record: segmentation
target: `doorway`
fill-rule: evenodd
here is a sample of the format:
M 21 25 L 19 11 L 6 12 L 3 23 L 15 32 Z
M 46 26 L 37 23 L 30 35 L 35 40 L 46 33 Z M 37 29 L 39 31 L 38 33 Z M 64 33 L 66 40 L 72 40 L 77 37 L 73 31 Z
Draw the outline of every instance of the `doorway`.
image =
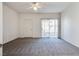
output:
M 44 19 L 42 19 L 41 22 L 42 32 L 41 30 L 42 34 L 42 37 L 53 37 L 58 38 L 58 19 L 54 19 L 46 18 Z

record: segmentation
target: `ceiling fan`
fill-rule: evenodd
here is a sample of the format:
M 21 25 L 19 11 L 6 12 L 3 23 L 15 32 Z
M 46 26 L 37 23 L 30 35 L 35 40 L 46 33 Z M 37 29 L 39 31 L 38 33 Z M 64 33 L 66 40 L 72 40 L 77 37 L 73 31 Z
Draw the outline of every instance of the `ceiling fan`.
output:
M 30 8 L 34 10 L 35 11 L 36 11 L 40 8 L 42 8 L 47 5 L 44 3 L 43 4 L 38 2 L 32 2 L 31 7 Z

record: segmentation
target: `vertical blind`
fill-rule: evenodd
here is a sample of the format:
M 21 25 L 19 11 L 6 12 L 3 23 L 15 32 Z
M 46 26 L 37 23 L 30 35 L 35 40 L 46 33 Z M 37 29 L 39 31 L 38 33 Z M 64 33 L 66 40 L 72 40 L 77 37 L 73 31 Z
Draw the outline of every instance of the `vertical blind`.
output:
M 43 19 L 41 20 L 42 32 L 42 37 L 58 37 L 58 20 L 56 19 Z

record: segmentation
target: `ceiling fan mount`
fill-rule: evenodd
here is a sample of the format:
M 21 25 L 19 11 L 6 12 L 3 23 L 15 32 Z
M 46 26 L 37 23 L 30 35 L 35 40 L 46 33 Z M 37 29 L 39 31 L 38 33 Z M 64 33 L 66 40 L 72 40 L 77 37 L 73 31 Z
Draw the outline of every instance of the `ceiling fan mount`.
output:
M 36 4 L 38 2 L 33 2 L 31 3 Z

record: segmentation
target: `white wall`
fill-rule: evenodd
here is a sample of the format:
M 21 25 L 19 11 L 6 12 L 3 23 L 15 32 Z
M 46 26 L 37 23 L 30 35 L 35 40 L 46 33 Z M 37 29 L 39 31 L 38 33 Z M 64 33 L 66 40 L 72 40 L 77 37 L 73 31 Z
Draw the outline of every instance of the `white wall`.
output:
M 3 6 L 1 2 L 0 3 L 0 44 L 3 44 L 3 24 L 2 13 L 2 6 Z M 2 56 L 2 47 L 0 47 L 0 56 Z
M 2 41 L 3 37 L 3 35 L 2 37 L 3 33 L 3 27 L 2 29 L 3 24 L 2 13 L 2 3 L 0 1 L 0 44 L 2 44 L 3 39 Z
M 18 25 L 18 14 L 12 9 L 4 5 L 3 8 L 3 25 L 4 23 L 3 28 L 3 42 L 6 43 L 16 38 L 18 38 L 19 33 L 18 35 L 18 28 L 19 30 Z
M 61 19 L 61 24 L 62 22 L 61 27 L 61 37 L 65 40 L 69 42 L 74 45 L 79 47 L 79 3 L 72 3 L 67 9 L 62 12 Z
M 59 14 L 20 14 L 20 19 L 19 17 L 20 21 L 20 37 L 40 37 L 41 35 L 41 18 L 59 18 Z M 31 22 L 30 23 L 30 21 L 31 21 Z M 27 27 L 27 25 L 28 25 L 28 26 Z M 27 29 L 28 29 L 28 30 L 27 31 Z

